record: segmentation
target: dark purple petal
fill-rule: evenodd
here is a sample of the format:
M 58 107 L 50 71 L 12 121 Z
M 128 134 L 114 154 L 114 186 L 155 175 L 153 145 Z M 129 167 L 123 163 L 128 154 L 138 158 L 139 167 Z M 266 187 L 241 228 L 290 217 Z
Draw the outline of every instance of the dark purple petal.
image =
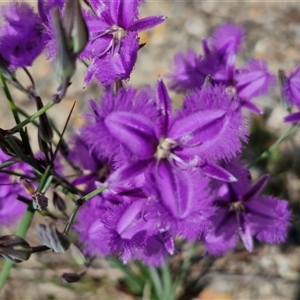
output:
M 243 201 L 247 201 L 254 197 L 258 196 L 262 191 L 266 185 L 269 179 L 269 177 L 268 175 L 264 175 L 258 180 L 257 180 L 255 184 L 254 184 L 247 190 L 246 191 L 242 198 L 243 198 Z
M 189 50 L 185 53 L 178 53 L 175 55 L 172 70 L 168 75 L 171 81 L 171 89 L 175 90 L 179 92 L 183 92 L 187 91 L 191 89 L 200 88 L 202 85 L 205 79 L 208 74 L 204 71 L 202 67 L 201 68 L 202 57 L 191 50 Z
M 249 110 L 253 112 L 254 113 L 259 114 L 263 114 L 263 113 L 262 109 L 258 107 L 258 106 L 254 104 L 249 101 L 248 101 L 244 100 L 246 101 L 241 101 L 241 106 L 244 107 Z
M 159 124 L 158 125 L 159 131 L 160 131 L 158 135 L 164 137 L 166 137 L 169 125 L 169 119 L 170 121 L 172 111 L 171 110 L 171 100 L 169 96 L 166 88 L 161 78 L 160 80 L 160 77 L 157 83 L 157 107 L 159 112 L 159 116 L 158 120 Z
M 212 178 L 227 182 L 234 182 L 238 180 L 230 173 L 220 166 L 215 164 L 211 162 L 206 162 L 204 165 L 200 166 L 202 172 L 206 175 Z
M 138 9 L 139 1 L 137 0 L 123 1 L 125 0 L 110 0 L 108 3 L 111 16 L 115 24 L 125 29 L 129 29 L 129 28 L 133 23 L 138 13 Z
M 248 131 L 246 119 L 242 116 L 239 102 L 234 98 L 228 96 L 225 86 L 221 85 L 217 86 L 208 85 L 200 90 L 190 94 L 184 99 L 184 106 L 177 113 L 169 131 L 169 137 L 177 141 L 180 145 L 182 149 L 175 149 L 176 155 L 180 156 L 200 156 L 201 160 L 216 161 L 216 159 L 229 159 L 241 151 L 242 147 L 241 141 L 247 141 L 247 137 Z
M 115 229 L 119 235 L 120 235 L 124 238 L 128 238 L 128 232 L 131 236 L 133 233 L 131 229 L 132 229 L 132 225 L 134 225 L 137 221 L 137 215 L 140 220 L 142 213 L 145 207 L 145 201 L 144 199 L 142 200 L 137 200 L 132 203 L 123 213 L 120 217 L 117 224 L 116 225 Z M 134 228 L 139 230 L 137 227 Z
M 295 70 L 295 71 L 291 73 L 288 77 L 286 81 L 286 85 L 284 89 L 283 90 L 284 94 L 290 102 L 300 108 L 300 66 L 298 66 Z
M 286 239 L 288 227 L 290 226 L 290 221 L 291 213 L 288 208 L 288 201 L 280 200 L 269 196 L 255 199 L 249 202 L 245 205 L 246 209 L 247 217 L 248 221 L 251 225 L 252 230 L 256 237 L 261 241 L 269 243 L 281 243 Z
M 198 172 L 183 171 L 179 169 L 175 169 L 171 164 L 163 160 L 157 166 L 153 168 L 149 180 L 145 179 L 147 184 L 151 183 L 151 188 L 149 185 L 147 191 L 158 199 L 158 203 L 153 205 L 153 214 L 158 214 L 162 223 L 161 228 L 167 228 L 172 233 L 182 236 L 189 240 L 193 240 L 207 231 L 210 223 L 209 219 L 213 212 L 212 199 L 208 194 L 208 180 L 200 176 Z M 167 215 L 159 206 L 159 202 L 168 211 Z
M 146 159 L 151 157 L 155 152 L 158 142 L 155 133 L 153 129 L 153 122 L 146 118 L 141 115 L 135 114 L 128 112 L 114 112 L 106 117 L 104 122 L 112 136 L 117 139 L 125 146 L 137 157 L 140 159 Z
M 285 117 L 284 116 L 283 122 L 290 123 L 295 123 L 300 122 L 300 112 L 295 112 L 297 113 L 292 113 Z
M 239 52 L 244 39 L 245 29 L 239 26 L 234 25 L 230 24 L 223 24 L 223 25 L 217 28 L 214 32 L 211 40 L 213 48 L 218 52 L 219 56 L 221 56 L 223 61 L 227 61 L 226 60 L 230 53 L 234 53 L 235 54 Z
M 167 18 L 163 16 L 150 16 L 138 20 L 133 23 L 128 29 L 130 31 L 138 33 L 145 30 L 152 28 L 161 23 Z
M 239 212 L 238 211 L 236 216 L 238 225 L 239 233 L 239 234 L 247 251 L 252 252 L 253 250 L 253 240 L 251 232 L 251 229 L 249 225 L 249 221 L 248 223 L 247 220 L 245 220 L 243 213 Z
M 107 7 L 103 1 L 101 0 L 89 0 L 90 5 L 92 6 L 93 10 L 99 18 L 100 20 L 101 14 Z
M 244 99 L 249 100 L 259 95 L 266 93 L 271 86 L 275 84 L 275 76 L 271 74 L 268 70 L 267 63 L 262 60 L 253 60 L 248 62 L 247 66 L 240 72 L 242 73 L 235 75 L 237 93 L 240 98 Z

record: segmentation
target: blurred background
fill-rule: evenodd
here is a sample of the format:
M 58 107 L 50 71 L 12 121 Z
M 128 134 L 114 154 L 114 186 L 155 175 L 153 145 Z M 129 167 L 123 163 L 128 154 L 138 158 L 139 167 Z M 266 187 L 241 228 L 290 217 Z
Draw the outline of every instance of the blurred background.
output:
M 253 253 L 246 252 L 242 246 L 218 259 L 204 256 L 202 246 L 178 242 L 178 254 L 167 261 L 173 276 L 178 278 L 179 299 L 213 299 L 217 300 L 242 299 L 300 299 L 300 181 L 300 131 L 285 141 L 266 159 L 255 165 L 251 170 L 254 180 L 267 171 L 271 176 L 270 183 L 266 192 L 284 199 L 289 199 L 293 212 L 292 226 L 286 244 L 273 246 L 257 244 Z M 238 66 L 252 58 L 261 58 L 266 60 L 271 71 L 276 74 L 279 68 L 291 72 L 300 62 L 300 8 L 298 2 L 284 1 L 166 1 L 151 0 L 141 7 L 141 17 L 152 15 L 164 15 L 169 18 L 161 25 L 140 35 L 141 42 L 147 44 L 139 53 L 139 57 L 131 78 L 128 83 L 138 87 L 146 85 L 154 86 L 159 75 L 168 83 L 166 76 L 173 64 L 173 57 L 175 53 L 189 49 L 201 53 L 201 38 L 209 36 L 215 27 L 225 22 L 244 26 L 246 30 L 246 38 L 243 51 L 238 58 Z M 123 272 L 105 259 L 94 260 L 87 274 L 80 282 L 68 285 L 61 282 L 59 277 L 65 272 L 72 272 L 80 270 L 69 252 L 62 254 L 54 254 L 49 251 L 33 255 L 29 261 L 18 265 L 11 271 L 10 278 L 1 294 L 0 299 L 148 299 L 145 291 L 140 295 L 129 286 Z M 249 164 L 273 144 L 290 126 L 282 123 L 282 118 L 287 114 L 286 110 L 280 103 L 280 93 L 278 85 L 267 95 L 256 99 L 256 103 L 264 108 L 265 114 L 258 116 L 249 115 L 252 121 L 250 141 L 244 155 Z M 96 81 L 86 88 L 82 90 L 85 66 L 78 64 L 78 70 L 74 77 L 66 98 L 56 107 L 49 111 L 59 129 L 62 129 L 74 100 L 76 104 L 67 135 L 75 132 L 84 123 L 79 114 L 87 110 L 87 99 L 100 97 L 101 93 Z M 38 91 L 45 104 L 50 99 L 57 86 L 54 76 L 53 66 L 42 55 L 29 70 L 35 79 Z M 14 123 L 4 95 L 1 89 L 0 94 L 0 127 L 6 129 L 12 127 Z M 31 114 L 35 112 L 35 104 L 20 92 L 11 87 L 11 91 L 17 104 Z M 27 239 L 34 245 L 39 245 L 36 229 L 37 224 L 44 220 L 37 215 Z M 20 81 L 26 85 L 28 79 L 21 70 L 17 75 Z M 143 278 L 136 265 L 127 266 L 139 277 Z M 1 235 L 14 233 L 15 228 L 1 229 Z M 36 133 L 35 128 L 29 125 L 28 129 L 34 141 Z M 182 96 L 171 93 L 177 106 Z M 9 3 L 1 0 L 1 6 Z

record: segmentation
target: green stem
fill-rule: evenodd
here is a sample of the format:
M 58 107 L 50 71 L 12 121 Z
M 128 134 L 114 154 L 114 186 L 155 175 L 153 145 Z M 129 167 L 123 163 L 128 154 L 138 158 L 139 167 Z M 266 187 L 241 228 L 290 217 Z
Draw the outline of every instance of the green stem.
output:
M 90 199 L 103 191 L 108 187 L 105 186 L 101 186 L 90 193 L 81 198 L 82 200 L 86 201 Z
M 15 104 L 8 87 L 6 81 L 3 76 L 3 75 L 0 70 L 0 78 L 1 84 L 7 99 L 14 118 L 17 125 L 21 123 L 21 121 L 18 114 L 18 110 Z M 20 131 L 21 138 L 24 144 L 27 153 L 31 153 L 31 148 L 26 134 L 23 129 Z
M 63 232 L 64 234 L 68 234 L 69 231 L 79 210 L 81 204 L 77 203 L 71 215 L 65 228 Z M 105 187 L 107 186 L 104 186 L 100 187 L 88 194 L 81 198 L 79 200 L 86 201 L 90 199 L 96 195 L 100 193 L 107 188 Z
M 28 124 L 33 121 L 47 111 L 56 104 L 52 101 L 50 101 L 42 108 L 25 120 L 21 122 L 17 125 L 11 129 L 9 131 L 10 134 L 13 134 L 17 132 L 22 128 Z
M 291 127 L 280 137 L 278 139 L 273 145 L 262 153 L 249 165 L 248 166 L 249 168 L 255 165 L 260 161 L 266 158 L 277 148 L 279 144 L 287 138 L 295 133 L 299 126 L 299 124 L 296 124 Z
M 26 211 L 24 215 L 16 232 L 16 235 L 25 238 L 29 227 L 33 219 L 35 210 L 33 209 L 32 204 L 31 202 L 28 206 Z M 2 271 L 0 275 L 0 291 L 1 291 L 9 275 L 10 271 L 14 264 L 10 261 L 5 261 Z

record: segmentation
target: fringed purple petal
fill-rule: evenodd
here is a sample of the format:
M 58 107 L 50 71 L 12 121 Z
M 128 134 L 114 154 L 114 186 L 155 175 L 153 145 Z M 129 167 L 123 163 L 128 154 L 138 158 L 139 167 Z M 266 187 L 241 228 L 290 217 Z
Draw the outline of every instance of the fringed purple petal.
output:
M 234 25 L 230 24 L 223 24 L 223 25 L 219 27 L 215 30 L 211 39 L 213 48 L 217 51 L 219 55 L 222 59 L 225 62 L 230 53 L 234 53 L 235 54 L 239 52 L 244 39 L 245 29 L 239 26 Z
M 155 133 L 153 129 L 153 122 L 146 118 L 141 115 L 135 114 L 128 112 L 114 112 L 106 117 L 104 122 L 110 133 L 115 139 L 117 139 L 126 147 L 131 151 L 133 155 L 140 159 L 146 159 L 151 157 L 155 152 L 158 142 Z
M 201 66 L 202 57 L 191 50 L 189 50 L 185 53 L 178 53 L 175 55 L 172 70 L 168 75 L 171 81 L 171 89 L 175 90 L 178 92 L 185 92 L 189 90 L 197 88 L 201 88 L 202 85 L 207 75 L 203 70 Z
M 153 193 L 158 200 L 169 213 L 169 216 L 162 214 L 163 218 L 160 217 L 163 228 L 169 228 L 172 233 L 185 237 L 186 239 L 193 240 L 208 230 L 209 224 L 210 224 L 209 219 L 213 212 L 212 203 L 212 199 L 208 194 L 208 180 L 200 177 L 198 172 L 183 171 L 179 169 L 175 169 L 166 161 L 161 161 L 157 167 L 152 170 L 149 181 L 152 185 L 148 192 Z M 160 210 L 158 205 L 153 205 L 153 211 Z
M 268 197 L 264 197 L 252 199 L 251 201 L 247 202 L 245 206 L 247 215 L 247 219 L 251 226 L 253 232 L 259 240 L 264 242 L 271 243 L 281 243 L 286 239 L 288 227 L 290 226 L 290 221 L 291 213 L 288 208 L 288 202 L 286 201 L 277 199 L 270 196 Z
M 275 76 L 268 71 L 267 63 L 262 60 L 251 60 L 244 69 L 243 69 L 240 74 L 235 75 L 237 93 L 240 98 L 244 99 L 249 100 L 259 95 L 266 93 L 271 86 L 275 84 Z
M 119 219 L 117 224 L 116 225 L 115 229 L 118 233 L 119 234 L 123 236 L 128 229 L 134 224 L 135 224 L 137 220 L 136 219 L 139 214 L 141 217 L 141 214 L 145 206 L 145 200 L 138 200 L 136 201 L 135 201 L 124 211 L 122 215 Z
M 241 151 L 242 147 L 241 141 L 247 141 L 248 129 L 246 119 L 242 116 L 239 103 L 226 94 L 225 86 L 213 86 L 209 85 L 201 90 L 190 94 L 185 98 L 183 108 L 177 112 L 169 132 L 169 137 L 179 142 L 182 149 L 177 150 L 175 155 L 182 156 L 200 156 L 202 160 L 215 161 L 218 159 L 227 159 L 231 158 Z
M 286 84 L 283 90 L 284 94 L 289 101 L 293 104 L 300 108 L 300 66 L 298 66 L 295 71 L 291 73 L 288 77 L 286 81 Z

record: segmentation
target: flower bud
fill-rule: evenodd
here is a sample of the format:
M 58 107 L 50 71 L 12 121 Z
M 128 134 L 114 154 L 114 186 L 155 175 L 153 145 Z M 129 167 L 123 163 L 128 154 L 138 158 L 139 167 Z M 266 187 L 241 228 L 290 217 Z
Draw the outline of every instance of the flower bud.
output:
M 44 153 L 48 153 L 50 152 L 50 148 L 49 143 L 45 142 L 45 141 L 41 136 L 42 134 L 40 132 L 41 130 L 39 126 L 38 131 L 38 143 L 40 151 Z
M 57 192 L 53 192 L 53 204 L 56 209 L 61 212 L 65 212 L 66 210 L 66 205 L 64 201 Z
M 0 237 L 0 255 L 3 259 L 8 260 L 15 263 L 19 263 L 23 261 L 27 260 L 31 257 L 32 250 L 30 246 L 27 241 L 20 237 L 16 235 L 8 235 Z
M 73 258 L 78 265 L 85 265 L 86 263 L 86 259 L 82 252 L 76 245 L 72 243 L 70 247 L 71 254 Z
M 21 183 L 25 188 L 29 194 L 33 195 L 35 192 L 35 188 L 30 181 L 25 178 L 22 178 L 21 176 L 20 181 Z
M 60 14 L 56 6 L 52 10 L 52 16 L 53 24 L 57 46 L 57 52 L 55 62 L 56 60 L 56 71 L 57 79 L 60 84 L 56 92 L 52 97 L 54 102 L 59 103 L 66 93 L 69 83 L 70 79 L 73 75 L 75 71 L 76 67 L 76 56 L 73 52 L 71 48 L 72 41 L 68 40 L 60 18 Z M 67 2 L 73 2 L 72 0 Z
M 39 127 L 38 134 L 45 142 L 51 142 L 53 138 L 53 130 L 46 113 L 43 113 L 39 118 L 40 123 Z M 38 110 L 42 109 L 44 105 L 43 104 L 41 98 L 38 96 L 35 97 L 37 109 Z
M 66 235 L 58 231 L 54 223 L 47 224 L 49 225 L 40 224 L 39 227 L 38 231 L 39 237 L 43 244 L 47 246 L 57 253 L 63 253 L 70 248 L 70 243 Z
M 48 198 L 42 194 L 37 192 L 33 195 L 32 200 L 33 198 L 33 208 L 40 211 L 44 209 L 48 206 Z
M 85 271 L 79 274 L 75 273 L 63 273 L 61 277 L 61 281 L 64 283 L 72 283 L 77 282 L 84 276 L 86 272 Z
M 72 41 L 71 47 L 74 54 L 77 55 L 83 51 L 88 42 L 89 37 L 88 30 L 86 23 L 82 15 L 81 6 L 79 0 L 74 0 L 72 1 L 67 1 L 65 8 L 65 13 L 62 20 L 67 38 L 70 38 Z
M 6 154 L 10 156 L 16 156 L 16 154 L 14 150 L 9 144 L 4 137 L 0 135 L 0 147 L 2 151 Z
M 290 102 L 286 99 L 286 97 L 284 93 L 284 88 L 286 87 L 287 77 L 284 70 L 280 69 L 278 71 L 278 79 L 281 92 L 281 104 L 289 111 L 290 111 L 292 106 Z

